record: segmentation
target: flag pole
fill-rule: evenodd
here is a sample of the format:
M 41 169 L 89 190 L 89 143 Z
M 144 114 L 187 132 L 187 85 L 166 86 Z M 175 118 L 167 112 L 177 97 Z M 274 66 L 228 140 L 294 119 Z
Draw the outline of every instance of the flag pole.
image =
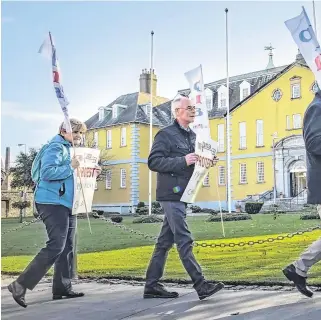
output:
M 227 192 L 228 208 L 228 212 L 231 213 L 231 151 L 230 130 L 230 111 L 229 90 L 229 55 L 228 34 L 228 8 L 225 9 L 226 17 L 226 83 L 227 91 L 226 102 L 227 106 L 226 127 L 227 149 Z
M 149 142 L 150 152 L 152 147 L 153 135 L 152 131 L 153 127 L 152 125 L 153 115 L 153 109 L 152 111 L 153 105 L 153 79 L 154 75 L 153 62 L 153 49 L 154 31 L 151 31 L 151 47 L 150 68 L 150 125 L 149 138 Z M 153 171 L 149 170 L 149 215 L 151 215 L 152 207 L 152 172 Z
M 74 141 L 72 134 L 72 129 L 69 116 L 67 107 L 68 103 L 68 101 L 64 98 L 63 100 L 64 102 L 62 106 L 62 102 L 58 99 L 65 117 L 65 121 L 66 131 L 71 133 L 71 137 L 74 154 L 74 158 L 76 156 L 76 152 L 75 148 Z M 82 192 L 82 195 L 84 200 L 84 204 L 86 212 L 89 227 L 90 233 L 91 235 L 92 233 L 91 225 L 90 221 L 87 206 L 81 177 L 79 173 L 79 169 L 78 166 L 76 170 L 79 178 L 80 183 Z M 49 36 L 51 47 L 55 49 L 55 47 L 53 43 L 51 32 L 49 30 Z M 56 60 L 56 68 L 58 68 L 57 56 L 55 56 Z M 57 82 L 57 84 L 58 82 L 61 89 L 62 89 L 62 85 L 59 82 L 59 76 Z M 59 70 L 54 70 L 53 70 L 53 72 L 56 71 L 58 74 Z M 53 79 L 54 83 L 56 82 L 55 78 Z M 52 64 L 52 68 L 54 67 Z M 56 55 L 56 50 L 55 53 Z
M 316 15 L 315 10 L 315 1 L 313 0 L 312 2 L 313 6 L 313 10 L 314 26 L 314 30 L 316 38 L 318 38 L 317 31 Z

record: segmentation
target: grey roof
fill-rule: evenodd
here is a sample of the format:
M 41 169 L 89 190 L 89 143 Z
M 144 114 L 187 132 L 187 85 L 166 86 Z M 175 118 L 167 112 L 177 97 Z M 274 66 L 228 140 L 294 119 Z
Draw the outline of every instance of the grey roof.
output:
M 106 127 L 118 124 L 132 122 L 149 124 L 149 116 L 145 113 L 144 108 L 145 105 L 138 105 L 139 92 L 129 93 L 131 94 L 122 95 L 105 107 L 105 115 L 103 120 L 99 121 L 99 112 L 86 121 L 87 128 L 90 129 Z M 251 97 L 256 92 L 270 83 L 275 77 L 284 72 L 296 63 L 288 65 L 254 72 L 230 77 L 230 92 L 229 96 L 230 104 L 230 111 L 231 111 Z M 226 85 L 226 79 L 222 79 L 217 81 L 205 84 L 205 88 L 210 89 L 213 93 L 213 106 L 211 110 L 209 110 L 209 118 L 222 118 L 226 113 L 226 108 L 218 108 L 218 90 L 222 85 Z M 162 126 L 167 126 L 172 122 L 171 111 L 171 101 L 168 101 L 157 106 L 153 107 L 153 125 Z M 244 80 L 251 84 L 249 96 L 242 101 L 240 101 L 240 85 Z M 122 110 L 116 118 L 112 118 L 112 114 L 111 107 L 115 104 L 125 105 L 126 109 Z M 188 89 L 178 90 L 178 93 L 189 94 L 190 90 Z
M 229 96 L 230 110 L 234 109 L 234 107 L 240 103 L 240 85 L 243 81 L 247 81 L 251 85 L 250 92 L 250 96 L 260 88 L 289 66 L 289 65 L 268 69 L 230 77 L 229 82 L 230 91 Z M 218 108 L 218 95 L 217 91 L 222 85 L 226 85 L 226 78 L 211 83 L 205 84 L 205 88 L 207 88 L 213 91 L 213 105 L 212 109 L 208 111 L 209 118 L 213 118 L 224 117 L 226 112 L 226 108 Z M 189 94 L 191 90 L 187 89 L 177 91 L 180 93 Z
M 135 120 L 137 111 L 138 92 L 127 94 L 119 97 L 115 100 L 105 107 L 105 114 L 103 119 L 99 122 L 99 111 L 93 116 L 85 122 L 88 129 L 99 128 L 110 126 L 123 123 L 131 122 Z M 112 118 L 112 111 L 111 109 L 114 104 L 118 104 L 127 106 L 127 108 L 121 111 L 116 118 Z

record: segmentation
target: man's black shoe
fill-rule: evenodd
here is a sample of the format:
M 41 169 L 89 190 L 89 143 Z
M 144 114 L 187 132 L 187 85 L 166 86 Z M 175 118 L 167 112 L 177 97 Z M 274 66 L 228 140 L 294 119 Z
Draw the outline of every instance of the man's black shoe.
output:
M 313 292 L 307 288 L 306 283 L 306 278 L 301 276 L 297 273 L 294 265 L 292 264 L 283 269 L 283 271 L 284 275 L 288 278 L 287 279 L 293 282 L 298 290 L 304 295 L 310 298 L 313 296 Z
M 64 298 L 64 297 L 68 299 L 73 298 L 83 297 L 85 293 L 79 292 L 70 291 L 62 294 L 53 294 L 53 300 L 59 300 Z
M 206 298 L 211 296 L 224 288 L 224 284 L 220 282 L 216 283 L 211 283 L 205 282 L 197 292 L 200 300 L 202 300 Z
M 159 284 L 154 285 L 156 286 L 150 287 L 145 287 L 143 296 L 145 299 L 150 298 L 176 298 L 180 295 L 176 292 L 170 292 L 165 289 L 163 285 Z
M 16 281 L 13 281 L 8 287 L 9 292 L 12 293 L 13 299 L 21 306 L 25 308 L 27 307 L 27 305 L 25 301 L 25 298 L 26 288 L 25 288 L 20 284 Z

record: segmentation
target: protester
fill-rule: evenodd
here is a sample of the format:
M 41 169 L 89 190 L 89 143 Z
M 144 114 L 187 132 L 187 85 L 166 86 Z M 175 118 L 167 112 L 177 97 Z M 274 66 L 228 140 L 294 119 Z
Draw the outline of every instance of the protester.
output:
M 178 292 L 168 292 L 159 281 L 163 274 L 165 263 L 167 258 L 168 252 L 174 243 L 177 245 L 179 255 L 184 267 L 193 281 L 193 287 L 197 292 L 200 300 L 207 298 L 223 288 L 224 284 L 220 282 L 210 283 L 205 280 L 200 266 L 193 255 L 193 240 L 186 221 L 186 208 L 187 204 L 179 201 L 192 175 L 197 158 L 195 151 L 196 134 L 189 128 L 189 124 L 193 122 L 195 117 L 195 106 L 193 106 L 191 100 L 181 95 L 172 102 L 172 112 L 175 118 L 174 123 L 158 132 L 155 137 L 151 152 L 148 159 L 148 165 L 150 170 L 157 172 L 157 184 L 156 197 L 164 210 L 165 216 L 162 228 L 156 244 L 155 249 L 146 274 L 146 282 L 144 290 L 144 298 L 174 298 L 178 297 Z M 216 164 L 215 160 L 212 165 Z
M 303 122 L 303 137 L 305 142 L 307 171 L 307 185 L 308 189 L 307 202 L 310 204 L 317 204 L 317 210 L 321 220 L 321 194 L 320 190 L 321 182 L 321 92 L 319 88 L 314 99 L 306 111 Z M 284 275 L 291 281 L 292 281 L 300 292 L 307 297 L 312 297 L 313 293 L 307 286 L 306 282 L 309 269 L 315 264 L 321 260 L 321 237 L 309 246 L 307 250 L 302 253 L 298 260 L 287 266 L 283 271 Z
M 74 194 L 74 178 L 73 173 L 79 166 L 79 162 L 74 156 L 70 154 L 70 149 L 72 141 L 76 147 L 82 143 L 82 136 L 87 129 L 85 124 L 75 119 L 70 119 L 72 133 L 67 133 L 63 122 L 59 128 L 59 134 L 52 139 L 49 144 L 45 145 L 39 152 L 33 163 L 32 172 L 33 177 L 39 176 L 34 193 L 36 208 L 46 228 L 48 239 L 46 245 L 35 257 L 17 279 L 8 286 L 8 290 L 11 292 L 14 299 L 20 306 L 27 307 L 25 299 L 26 289 L 33 290 L 54 263 L 53 287 L 52 287 L 53 299 L 71 298 L 82 297 L 85 293 L 78 293 L 73 291 L 71 282 L 72 274 L 72 263 L 73 251 L 77 221 L 76 215 L 72 215 L 72 210 Z M 97 168 L 97 176 L 100 172 L 100 168 Z

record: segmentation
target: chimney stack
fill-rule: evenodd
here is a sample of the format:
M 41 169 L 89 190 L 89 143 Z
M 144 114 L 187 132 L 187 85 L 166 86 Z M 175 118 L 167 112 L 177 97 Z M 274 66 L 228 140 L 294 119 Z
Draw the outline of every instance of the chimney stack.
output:
M 153 96 L 157 96 L 157 78 L 154 72 L 154 69 L 152 70 L 143 69 L 139 79 L 140 81 L 140 92 L 146 93 L 149 94 L 151 93 L 151 77 L 152 79 L 152 90 Z

